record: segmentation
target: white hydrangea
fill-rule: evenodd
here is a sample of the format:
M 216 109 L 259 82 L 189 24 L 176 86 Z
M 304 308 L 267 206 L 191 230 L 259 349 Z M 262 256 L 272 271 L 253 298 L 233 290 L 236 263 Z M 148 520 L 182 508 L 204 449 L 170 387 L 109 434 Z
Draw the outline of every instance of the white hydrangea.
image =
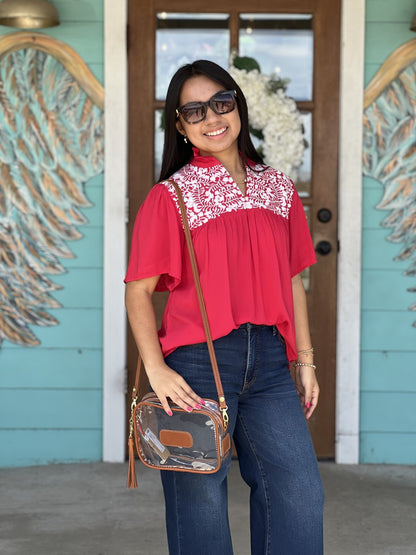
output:
M 238 69 L 232 65 L 230 73 L 242 90 L 247 100 L 250 127 L 262 131 L 264 138 L 262 145 L 263 156 L 266 163 L 290 176 L 295 182 L 297 178 L 297 169 L 301 165 L 305 148 L 301 116 L 293 99 L 287 97 L 282 89 L 278 89 L 276 93 L 270 93 L 268 86 L 270 77 L 255 70 L 249 71 Z

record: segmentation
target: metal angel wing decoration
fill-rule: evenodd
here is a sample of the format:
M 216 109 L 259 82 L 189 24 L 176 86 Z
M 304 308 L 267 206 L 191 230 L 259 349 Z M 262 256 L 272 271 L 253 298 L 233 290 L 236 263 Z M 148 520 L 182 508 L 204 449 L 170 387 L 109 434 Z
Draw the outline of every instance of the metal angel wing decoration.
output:
M 49 277 L 66 271 L 60 260 L 74 257 L 66 242 L 83 237 L 77 228 L 87 221 L 80 209 L 90 205 L 84 190 L 85 183 L 92 177 L 103 172 L 104 158 L 103 116 L 104 98 L 103 89 L 81 58 L 66 44 L 39 33 L 18 32 L 0 38 L 0 345 L 5 339 L 19 345 L 36 346 L 39 342 L 29 325 L 47 326 L 59 323 L 47 310 L 61 306 L 51 295 L 59 288 Z
M 390 211 L 380 225 L 393 230 L 386 239 L 403 245 L 395 260 L 408 261 L 410 266 L 403 274 L 416 277 L 416 38 L 404 44 L 391 54 L 379 70 L 366 89 L 364 100 L 364 133 L 363 156 L 363 174 L 377 179 L 384 186 L 384 194 L 376 209 Z M 416 310 L 415 302 L 408 310 Z M 407 290 L 416 293 L 416 286 Z

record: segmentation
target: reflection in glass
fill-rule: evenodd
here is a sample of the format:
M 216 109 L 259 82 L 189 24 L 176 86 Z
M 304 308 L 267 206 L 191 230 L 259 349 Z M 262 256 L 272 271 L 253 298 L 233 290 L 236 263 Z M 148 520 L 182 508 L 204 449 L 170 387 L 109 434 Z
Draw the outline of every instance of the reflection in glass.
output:
M 304 152 L 302 164 L 298 170 L 298 178 L 296 182 L 296 189 L 301 197 L 309 197 L 311 194 L 312 170 L 312 112 L 302 112 L 301 115 L 304 128 L 304 135 L 307 142 L 307 147 Z
M 156 99 L 161 100 L 165 98 L 168 85 L 172 76 L 180 66 L 198 59 L 207 59 L 227 68 L 229 60 L 230 41 L 228 28 L 229 14 L 212 14 L 172 13 L 162 12 L 157 14 L 156 49 Z
M 160 173 L 162 157 L 163 152 L 164 136 L 164 131 L 161 127 L 161 122 L 163 110 L 155 110 L 155 126 L 154 149 L 154 179 L 155 183 L 158 180 Z
M 283 78 L 290 78 L 287 94 L 297 100 L 312 100 L 313 66 L 313 39 L 312 14 L 252 14 L 241 14 L 240 19 L 239 44 L 239 55 L 252 57 L 257 60 L 263 73 L 268 74 L 274 73 Z
M 311 223 L 310 219 L 311 215 L 311 211 L 309 206 L 303 206 L 306 218 L 309 228 L 310 228 Z
M 304 128 L 304 135 L 307 145 L 304 152 L 302 164 L 298 169 L 298 177 L 295 184 L 299 197 L 306 198 L 311 196 L 312 172 L 312 112 L 301 112 L 302 121 Z M 261 141 L 251 133 L 252 142 L 257 150 L 261 147 Z
M 301 275 L 305 291 L 307 292 L 310 291 L 311 272 L 311 268 L 309 267 L 307 268 L 301 272 Z
M 309 267 L 302 271 L 301 275 L 304 287 L 307 293 L 310 289 L 311 272 L 311 268 Z M 309 228 L 311 227 L 311 223 L 310 219 L 311 215 L 311 211 L 309 206 L 304 206 L 305 215 L 308 223 Z

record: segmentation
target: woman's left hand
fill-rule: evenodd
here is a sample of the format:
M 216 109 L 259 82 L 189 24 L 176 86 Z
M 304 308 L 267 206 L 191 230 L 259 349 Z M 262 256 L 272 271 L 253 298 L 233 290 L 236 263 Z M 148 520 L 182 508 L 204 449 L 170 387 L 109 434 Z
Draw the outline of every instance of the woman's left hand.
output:
M 318 403 L 319 393 L 319 387 L 314 368 L 307 366 L 294 366 L 294 382 L 300 398 L 306 419 L 309 419 L 313 413 Z

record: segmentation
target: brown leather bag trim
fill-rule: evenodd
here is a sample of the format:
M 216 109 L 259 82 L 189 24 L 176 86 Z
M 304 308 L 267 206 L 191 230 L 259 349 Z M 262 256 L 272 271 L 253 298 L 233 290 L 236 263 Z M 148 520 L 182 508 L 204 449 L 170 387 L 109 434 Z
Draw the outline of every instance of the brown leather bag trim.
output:
M 193 445 L 193 438 L 190 432 L 183 431 L 163 429 L 159 431 L 159 438 L 162 444 L 166 446 L 177 447 L 191 448 Z
M 223 458 L 224 458 L 226 454 L 227 454 L 231 447 L 231 444 L 230 435 L 228 432 L 222 440 L 222 450 Z

